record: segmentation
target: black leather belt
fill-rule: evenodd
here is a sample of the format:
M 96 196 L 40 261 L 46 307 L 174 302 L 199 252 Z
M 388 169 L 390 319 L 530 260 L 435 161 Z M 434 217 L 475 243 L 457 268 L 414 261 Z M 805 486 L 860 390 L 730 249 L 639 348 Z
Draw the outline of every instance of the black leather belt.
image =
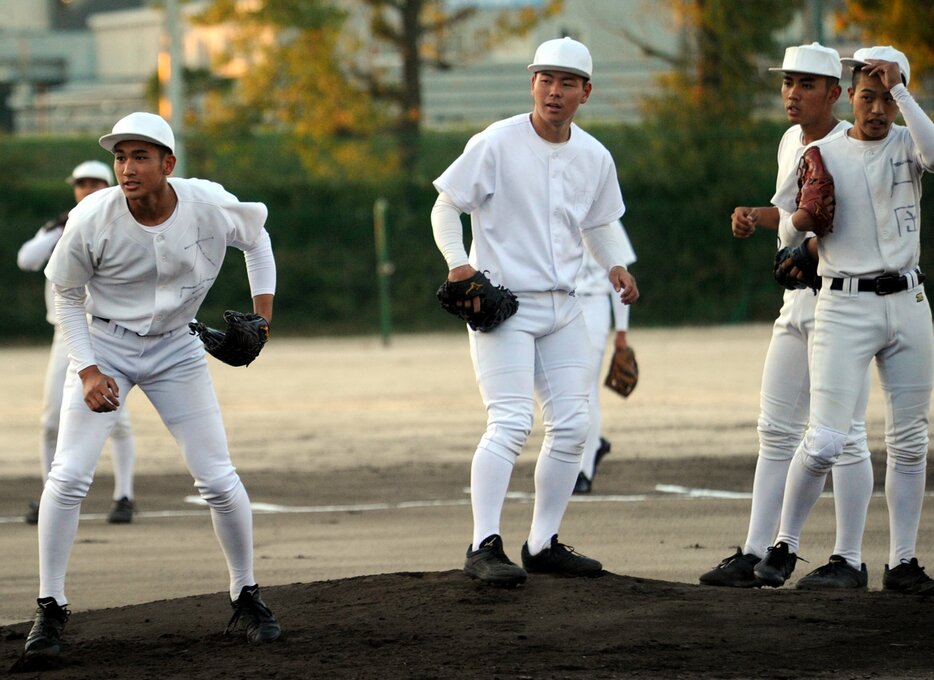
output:
M 910 279 L 917 278 L 917 284 L 925 283 L 926 277 L 923 272 L 917 272 L 914 277 L 910 277 L 903 275 L 885 275 L 872 279 L 859 279 L 857 290 L 860 292 L 873 292 L 879 295 L 886 295 L 907 290 L 910 284 Z M 832 278 L 830 288 L 832 290 L 842 290 L 846 279 L 840 278 Z

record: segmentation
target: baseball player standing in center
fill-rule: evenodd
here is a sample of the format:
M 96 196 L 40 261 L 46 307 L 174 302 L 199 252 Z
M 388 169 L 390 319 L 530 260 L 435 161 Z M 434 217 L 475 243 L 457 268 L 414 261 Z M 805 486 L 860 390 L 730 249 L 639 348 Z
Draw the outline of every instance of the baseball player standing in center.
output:
M 889 512 L 890 553 L 883 577 L 884 590 L 934 592 L 934 582 L 917 562 L 916 545 L 926 481 L 931 394 L 934 383 L 934 337 L 930 307 L 923 288 L 924 275 L 919 271 L 921 174 L 934 170 L 934 124 L 909 93 L 910 66 L 903 53 L 887 45 L 857 50 L 853 58 L 842 61 L 854 67 L 849 95 L 854 114 L 854 127 L 813 143 L 833 180 L 836 205 L 832 231 L 818 238 L 820 291 L 816 308 L 811 360 L 810 422 L 789 469 L 779 532 L 775 543 L 754 570 L 758 578 L 769 585 L 781 586 L 794 570 L 802 528 L 822 489 L 828 472 L 840 463 L 847 428 L 857 406 L 863 373 L 875 357 L 886 408 L 886 498 Z M 776 194 L 776 204 L 792 213 L 792 222 L 799 231 L 813 230 L 815 223 L 805 210 L 796 209 L 797 182 L 791 176 Z M 907 126 L 893 125 L 900 112 Z
M 591 577 L 602 573 L 602 564 L 557 541 L 560 524 L 573 491 L 588 430 L 588 400 L 591 365 L 586 327 L 574 289 L 584 243 L 593 253 L 626 305 L 635 302 L 639 295 L 634 278 L 623 265 L 617 222 L 625 210 L 613 160 L 606 148 L 572 122 L 576 112 L 591 96 L 592 58 L 586 46 L 570 38 L 545 41 L 537 50 L 530 70 L 533 110 L 498 122 L 471 138 L 461 156 L 433 183 L 439 194 L 431 215 L 434 238 L 447 263 L 449 282 L 469 279 L 476 271 L 487 271 L 492 282 L 513 290 L 520 303 L 516 314 L 490 332 L 468 331 L 472 362 L 488 416 L 487 429 L 474 454 L 471 470 L 471 499 L 474 528 L 464 567 L 467 576 L 506 587 L 524 582 L 527 572 Z M 531 530 L 521 552 L 523 568 L 513 563 L 505 554 L 500 527 L 501 513 L 514 465 L 531 431 L 536 397 L 541 406 L 545 434 L 535 471 L 535 498 Z M 460 214 L 470 213 L 472 238 L 469 258 L 465 251 Z
M 260 596 L 253 571 L 252 512 L 248 495 L 231 461 L 221 415 L 201 340 L 187 328 L 218 274 L 229 245 L 244 252 L 255 312 L 271 320 L 276 279 L 275 263 L 265 223 L 268 211 L 263 204 L 242 202 L 215 183 L 197 179 L 169 178 L 176 164 L 174 134 L 166 121 L 157 115 L 139 112 L 123 117 L 99 143 L 114 156 L 114 169 L 120 186 L 99 191 L 83 200 L 71 213 L 63 235 L 44 272 L 54 285 L 56 316 L 70 350 L 71 362 L 66 380 L 59 446 L 41 498 L 38 524 L 40 576 L 38 610 L 24 647 L 26 656 L 58 654 L 69 613 L 64 585 L 68 562 L 78 526 L 81 503 L 90 486 L 102 447 L 131 388 L 140 386 L 178 443 L 200 494 L 210 507 L 214 528 L 227 561 L 230 593 L 234 615 L 227 629 L 244 628 L 250 641 L 272 641 L 280 636 L 280 626 Z
M 67 346 L 56 320 L 52 284 L 46 278 L 45 287 L 46 320 L 54 327 L 52 344 L 44 384 L 41 445 L 41 470 L 43 485 L 46 479 L 54 457 L 58 437 L 63 387 L 69 360 Z M 135 460 L 135 444 L 128 410 L 120 409 L 118 421 L 111 432 L 114 477 L 113 506 L 107 517 L 109 523 L 131 523 L 134 513 L 133 468 Z M 64 214 L 42 226 L 33 237 L 22 245 L 17 256 L 17 265 L 24 271 L 40 271 L 47 263 L 63 232 L 68 214 Z M 91 194 L 114 184 L 113 171 L 101 161 L 88 160 L 76 166 L 66 181 L 72 188 L 76 204 Z M 32 503 L 24 520 L 33 525 L 38 522 L 38 503 Z
M 813 335 L 816 296 L 810 289 L 786 290 L 781 311 L 774 325 L 763 371 L 758 422 L 759 444 L 748 531 L 744 546 L 698 579 L 705 585 L 735 587 L 761 587 L 753 567 L 765 556 L 776 535 L 782 507 L 786 477 L 795 450 L 807 426 L 810 383 L 808 365 L 809 346 Z M 839 82 L 842 68 L 836 50 L 814 43 L 787 48 L 782 66 L 769 70 L 783 72 L 781 93 L 789 121 L 795 123 L 784 134 L 779 146 L 776 188 L 783 186 L 787 177 L 793 177 L 806 144 L 851 127 L 848 122 L 837 120 L 832 109 L 842 91 Z M 834 467 L 834 496 L 837 524 L 835 555 L 844 561 L 831 561 L 832 569 L 809 575 L 799 582 L 800 588 L 859 588 L 867 586 L 860 559 L 865 517 L 874 484 L 865 428 L 864 415 L 868 400 L 870 376 L 866 368 L 840 466 Z M 790 224 L 790 213 L 774 206 L 757 208 L 737 207 L 732 214 L 732 233 L 737 238 L 749 238 L 758 226 L 778 230 L 779 247 L 799 245 L 807 237 Z

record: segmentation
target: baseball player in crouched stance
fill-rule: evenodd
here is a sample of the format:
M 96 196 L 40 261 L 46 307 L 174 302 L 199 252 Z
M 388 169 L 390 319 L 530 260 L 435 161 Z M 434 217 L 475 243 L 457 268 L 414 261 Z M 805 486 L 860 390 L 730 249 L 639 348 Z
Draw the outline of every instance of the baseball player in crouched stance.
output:
M 210 507 L 213 524 L 229 568 L 233 616 L 227 630 L 244 629 L 249 641 L 273 641 L 280 636 L 280 625 L 260 596 L 253 572 L 252 513 L 248 495 L 231 461 L 221 415 L 209 373 L 203 343 L 187 328 L 220 270 L 228 245 L 244 251 L 255 312 L 271 320 L 275 287 L 275 263 L 265 223 L 268 211 L 263 204 L 242 202 L 215 183 L 197 179 L 169 178 L 175 165 L 173 131 L 158 115 L 139 112 L 123 117 L 99 143 L 114 156 L 114 169 L 120 186 L 91 194 L 72 211 L 63 235 L 45 271 L 54 288 L 56 314 L 72 359 L 65 387 L 59 444 L 39 506 L 40 588 L 35 622 L 25 642 L 25 657 L 58 654 L 69 613 L 64 583 L 67 565 L 78 526 L 81 503 L 88 490 L 105 439 L 114 426 L 129 389 L 139 385 L 177 441 L 200 494 Z
M 54 301 L 51 282 L 46 279 L 45 288 L 46 320 L 54 327 L 53 339 L 44 384 L 41 447 L 40 453 L 42 481 L 46 481 L 55 453 L 59 429 L 63 387 L 69 362 L 67 346 L 55 317 Z M 107 518 L 110 523 L 131 523 L 134 513 L 133 468 L 135 460 L 135 445 L 128 411 L 121 408 L 110 436 L 113 453 L 114 487 L 113 494 L 114 504 Z M 17 265 L 24 271 L 39 271 L 45 266 L 62 235 L 67 217 L 67 212 L 40 228 L 33 238 L 23 244 L 18 252 Z M 113 171 L 101 161 L 89 160 L 76 166 L 66 181 L 72 186 L 76 204 L 91 194 L 114 184 Z M 39 503 L 31 503 L 25 518 L 26 523 L 34 524 L 38 522 Z
M 574 487 L 587 434 L 591 367 L 587 330 L 573 286 L 582 259 L 582 239 L 604 269 L 623 302 L 631 304 L 639 297 L 635 280 L 624 266 L 617 221 L 625 211 L 613 161 L 607 149 L 572 122 L 576 111 L 591 95 L 592 58 L 586 46 L 569 38 L 546 41 L 537 50 L 530 68 L 533 111 L 497 122 L 470 139 L 462 155 L 433 183 L 439 194 L 431 215 L 434 238 L 448 265 L 448 281 L 468 280 L 476 271 L 488 271 L 490 280 L 513 291 L 519 300 L 518 312 L 490 332 L 468 330 L 471 358 L 488 415 L 487 429 L 476 450 L 471 467 L 471 498 L 474 528 L 464 567 L 466 575 L 496 585 L 513 586 L 526 581 L 527 572 L 582 576 L 600 575 L 602 564 L 557 541 L 559 527 Z M 507 558 L 500 533 L 501 513 L 514 464 L 532 429 L 535 398 L 541 405 L 545 434 L 535 471 L 535 498 L 531 530 L 521 550 L 522 568 Z M 465 252 L 460 215 L 469 212 L 473 237 L 470 256 Z
M 916 544 L 925 487 L 932 383 L 934 379 L 934 338 L 931 312 L 923 287 L 924 275 L 919 271 L 921 174 L 934 168 L 934 124 L 908 92 L 910 66 L 904 54 L 888 45 L 861 49 L 842 63 L 853 67 L 852 84 L 848 91 L 856 119 L 852 128 L 814 143 L 835 186 L 836 209 L 832 231 L 818 239 L 822 285 L 816 307 L 811 370 L 810 422 L 789 469 L 780 529 L 775 543 L 755 569 L 756 576 L 766 585 L 781 586 L 794 570 L 803 524 L 820 494 L 828 471 L 840 462 L 845 436 L 859 399 L 863 373 L 875 356 L 886 407 L 886 493 L 890 522 L 890 553 L 883 577 L 884 590 L 934 592 L 934 583 L 917 561 Z M 794 178 L 789 178 L 789 190 L 779 192 L 780 206 L 791 213 L 794 226 L 801 231 L 813 230 L 815 223 L 805 210 L 796 210 Z M 907 127 L 893 124 L 900 112 Z
M 807 425 L 810 386 L 807 351 L 812 339 L 817 298 L 812 289 L 785 290 L 782 307 L 775 323 L 763 370 L 758 423 L 759 445 L 748 530 L 743 547 L 700 577 L 700 584 L 731 587 L 757 587 L 764 584 L 754 574 L 754 566 L 765 556 L 777 533 L 789 466 Z M 835 506 L 837 523 L 836 543 L 830 562 L 797 582 L 799 588 L 866 588 L 867 574 L 861 567 L 861 547 L 867 510 L 873 487 L 873 474 L 866 436 L 864 415 L 868 401 L 870 378 L 868 367 L 863 371 L 852 422 L 838 465 L 833 468 Z M 793 177 L 806 144 L 852 127 L 849 122 L 836 120 L 832 109 L 841 92 L 839 81 L 842 69 L 837 51 L 814 43 L 787 48 L 781 68 L 769 69 L 782 72 L 782 95 L 789 121 L 796 123 L 785 132 L 779 145 L 776 189 L 782 188 L 789 177 Z M 800 245 L 807 235 L 791 226 L 790 214 L 779 206 L 777 194 L 771 207 L 736 207 L 732 216 L 731 230 L 736 238 L 749 238 L 758 226 L 778 230 L 779 247 Z

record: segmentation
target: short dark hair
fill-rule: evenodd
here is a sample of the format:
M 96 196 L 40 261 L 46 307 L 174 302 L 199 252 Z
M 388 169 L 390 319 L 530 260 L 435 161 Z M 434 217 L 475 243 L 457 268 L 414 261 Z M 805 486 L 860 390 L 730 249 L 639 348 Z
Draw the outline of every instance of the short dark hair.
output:
M 861 76 L 858 74 L 861 74 L 866 65 L 863 64 L 854 66 L 851 81 L 851 87 L 855 90 L 859 81 Z M 900 76 L 902 83 L 907 86 L 907 83 L 904 74 L 900 72 Z

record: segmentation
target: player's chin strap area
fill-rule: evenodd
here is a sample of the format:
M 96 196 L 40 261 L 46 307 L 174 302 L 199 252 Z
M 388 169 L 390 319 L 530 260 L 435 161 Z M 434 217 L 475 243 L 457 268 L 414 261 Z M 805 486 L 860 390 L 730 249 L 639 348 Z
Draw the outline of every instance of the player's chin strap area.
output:
M 848 294 L 856 292 L 873 292 L 879 295 L 886 295 L 912 289 L 925 282 L 926 276 L 918 267 L 903 275 L 888 274 L 871 279 L 843 278 L 831 278 L 829 286 L 830 290 L 842 291 Z

